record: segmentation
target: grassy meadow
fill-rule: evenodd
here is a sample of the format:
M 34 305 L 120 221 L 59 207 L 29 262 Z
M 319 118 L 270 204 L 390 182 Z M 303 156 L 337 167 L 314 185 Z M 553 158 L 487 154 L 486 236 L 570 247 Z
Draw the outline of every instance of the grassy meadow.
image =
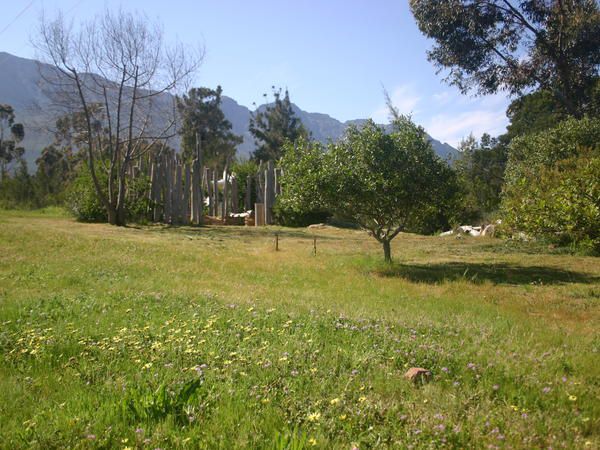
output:
M 600 448 L 600 259 L 572 255 L 537 244 L 521 244 L 486 238 L 448 238 L 399 235 L 392 243 L 395 264 L 385 267 L 381 249 L 373 239 L 356 230 L 219 227 L 134 226 L 123 228 L 76 222 L 57 211 L 27 213 L 0 211 L 0 449 L 183 448 L 335 449 L 402 448 Z M 425 367 L 434 374 L 431 383 L 416 386 L 402 377 L 409 367 Z M 274 251 L 274 232 L 279 232 L 279 251 Z M 313 254 L 313 237 L 317 237 L 317 253 Z

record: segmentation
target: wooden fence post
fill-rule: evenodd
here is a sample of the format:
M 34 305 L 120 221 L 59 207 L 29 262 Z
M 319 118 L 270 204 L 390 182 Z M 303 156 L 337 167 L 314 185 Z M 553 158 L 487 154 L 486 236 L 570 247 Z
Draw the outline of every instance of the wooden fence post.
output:
M 202 152 L 200 136 L 196 133 L 196 156 L 193 162 L 192 173 L 192 184 L 191 188 L 192 204 L 192 223 L 195 225 L 199 225 L 203 223 L 203 208 L 204 204 L 203 199 L 203 183 L 204 179 L 202 171 Z
M 165 170 L 165 192 L 164 199 L 165 197 L 164 219 L 165 223 L 172 223 L 172 201 L 173 179 L 173 172 L 172 155 L 165 155 L 165 162 L 164 166 Z
M 174 161 L 175 170 L 174 177 L 175 177 L 173 189 L 173 222 L 179 224 L 182 222 L 182 181 L 182 167 L 179 158 L 175 158 Z
M 191 223 L 191 207 L 190 203 L 191 193 L 191 169 L 189 164 L 185 164 L 184 168 L 183 193 L 182 195 L 183 199 L 183 223 L 187 224 Z
M 255 208 L 254 206 L 255 214 L 255 226 L 263 226 L 265 225 L 264 221 L 265 215 L 264 208 L 264 204 L 262 203 L 255 203 Z
M 228 163 L 226 163 L 223 174 L 223 199 L 221 207 L 221 216 L 225 225 L 229 214 L 228 209 L 229 186 L 228 185 Z
M 244 203 L 245 211 L 248 211 L 252 209 L 251 196 L 252 182 L 252 178 L 251 176 L 247 176 L 246 183 L 245 204 Z
M 153 208 L 152 213 L 152 217 L 154 222 L 159 222 L 158 211 L 159 203 L 160 199 L 159 182 L 160 178 L 158 172 L 159 169 L 156 160 L 154 160 L 151 165 L 150 184 L 151 184 L 150 191 L 150 200 Z
M 213 192 L 214 212 L 214 217 L 218 216 L 219 211 L 218 204 L 219 195 L 218 182 L 218 176 L 216 168 L 212 171 Z
M 236 214 L 239 213 L 239 198 L 237 178 L 233 176 L 231 178 L 231 209 L 232 213 Z
M 275 198 L 274 191 L 275 193 L 274 186 L 275 179 L 274 174 L 274 165 L 273 161 L 268 161 L 266 170 L 265 171 L 265 191 L 264 195 L 265 213 L 265 224 L 270 226 L 273 222 L 273 207 Z

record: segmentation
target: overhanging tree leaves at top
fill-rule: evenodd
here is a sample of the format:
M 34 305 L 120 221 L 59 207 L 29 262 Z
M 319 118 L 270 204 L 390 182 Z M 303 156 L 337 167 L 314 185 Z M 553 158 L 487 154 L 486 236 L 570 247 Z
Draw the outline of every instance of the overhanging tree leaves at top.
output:
M 600 8 L 595 0 L 546 0 L 511 1 L 504 0 L 410 0 L 410 7 L 420 29 L 425 35 L 435 41 L 433 49 L 428 52 L 428 57 L 441 70 L 448 70 L 447 81 L 465 92 L 473 90 L 481 94 L 495 93 L 499 90 L 507 90 L 510 94 L 519 95 L 530 90 L 548 90 L 570 115 L 580 117 L 592 108 L 593 92 L 598 81 L 598 68 L 600 64 Z

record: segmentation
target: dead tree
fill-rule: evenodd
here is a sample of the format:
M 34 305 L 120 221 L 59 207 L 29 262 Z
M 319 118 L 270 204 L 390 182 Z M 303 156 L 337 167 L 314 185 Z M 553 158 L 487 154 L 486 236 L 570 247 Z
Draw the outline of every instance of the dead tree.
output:
M 52 67 L 40 71 L 56 107 L 63 108 L 66 114 L 79 114 L 82 119 L 75 131 L 85 150 L 86 160 L 97 196 L 107 210 L 109 224 L 125 225 L 125 204 L 131 164 L 149 151 L 158 142 L 165 141 L 176 135 L 174 97 L 166 95 L 184 87 L 201 62 L 201 53 L 194 57 L 179 44 L 167 49 L 160 27 L 151 23 L 142 15 L 119 11 L 115 13 L 108 11 L 75 29 L 65 23 L 61 14 L 53 22 L 42 19 L 36 44 L 39 59 Z

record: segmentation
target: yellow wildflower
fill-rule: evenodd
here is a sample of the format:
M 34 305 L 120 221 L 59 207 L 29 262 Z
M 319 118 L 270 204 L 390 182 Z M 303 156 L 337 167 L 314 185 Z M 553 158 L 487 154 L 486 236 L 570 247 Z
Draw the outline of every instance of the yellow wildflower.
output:
M 321 413 L 317 412 L 316 412 L 308 415 L 308 421 L 311 422 L 318 422 L 321 416 Z

